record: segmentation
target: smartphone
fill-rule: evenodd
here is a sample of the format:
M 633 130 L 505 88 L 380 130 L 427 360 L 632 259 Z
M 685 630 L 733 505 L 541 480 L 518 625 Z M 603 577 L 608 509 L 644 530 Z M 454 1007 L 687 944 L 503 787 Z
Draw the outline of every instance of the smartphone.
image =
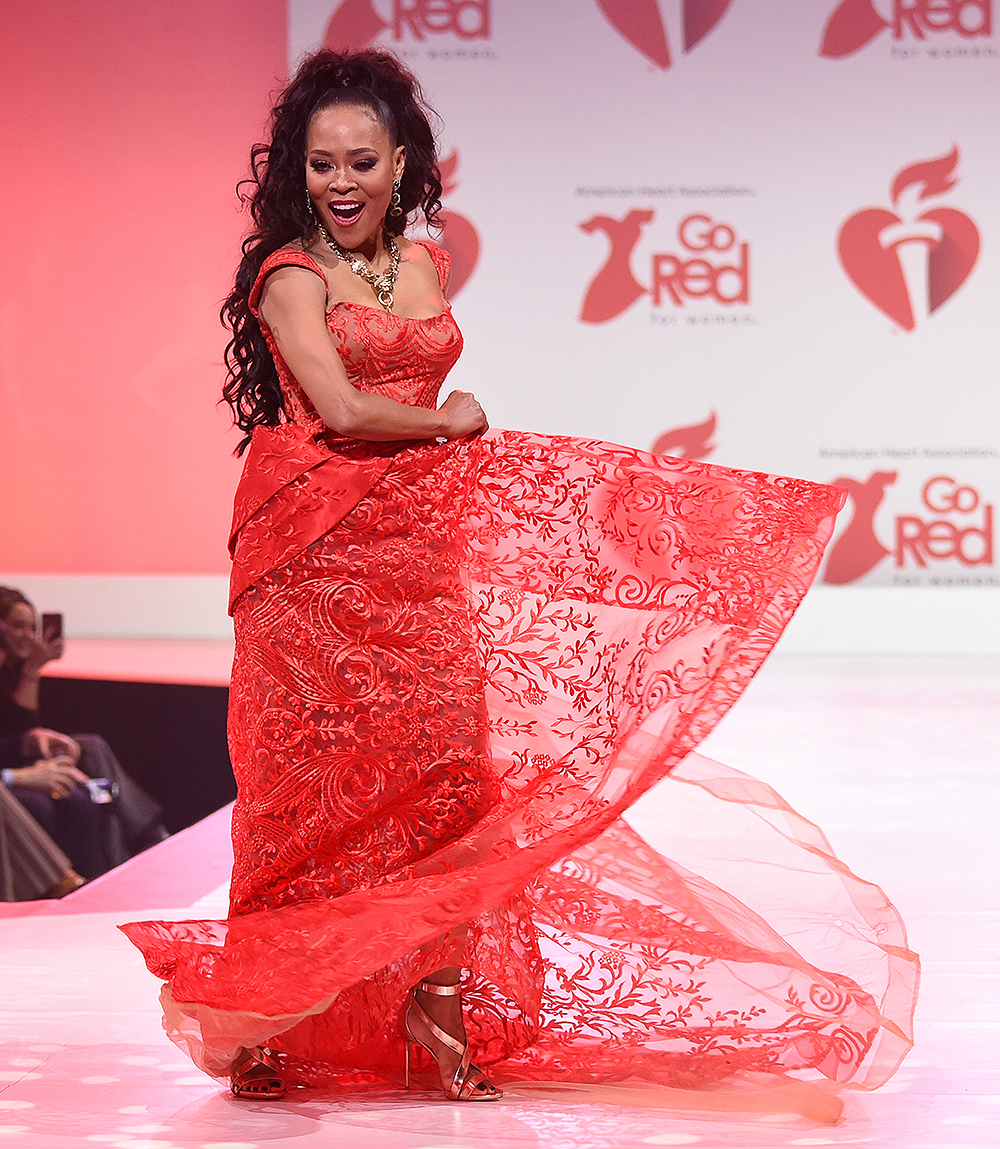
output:
M 62 613 L 43 613 L 41 617 L 41 634 L 43 638 L 50 642 L 63 638 L 63 617 Z
M 84 784 L 88 790 L 91 802 L 95 804 L 108 804 L 113 802 L 118 798 L 119 784 L 106 778 L 88 778 Z

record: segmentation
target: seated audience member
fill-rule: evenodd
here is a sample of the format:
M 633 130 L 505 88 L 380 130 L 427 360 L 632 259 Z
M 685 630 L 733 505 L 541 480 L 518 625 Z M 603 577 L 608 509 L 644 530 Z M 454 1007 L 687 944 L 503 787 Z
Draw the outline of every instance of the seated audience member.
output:
M 61 897 L 84 884 L 85 879 L 73 870 L 67 857 L 24 808 L 4 787 L 0 785 L 0 902 L 10 902 Z M 4 756 L 7 740 L 0 740 L 0 758 Z
M 19 736 L 0 739 L 3 784 L 45 832 L 68 856 L 74 869 L 88 879 L 96 877 L 129 858 L 123 842 L 120 826 L 112 813 L 112 803 L 95 803 L 87 786 L 88 776 L 76 766 L 75 741 L 49 731 L 38 729 Z
M 7 650 L 0 672 L 0 736 L 21 736 L 19 762 L 5 762 L 4 783 L 70 858 L 75 869 L 89 880 L 168 836 L 161 822 L 162 808 L 127 775 L 105 740 L 94 734 L 70 736 L 43 728 L 39 723 L 39 684 L 41 667 L 62 654 L 63 640 L 38 634 L 36 613 L 30 601 L 16 589 L 0 587 L 0 625 Z M 95 801 L 103 795 L 87 783 L 93 779 L 107 779 L 113 801 Z

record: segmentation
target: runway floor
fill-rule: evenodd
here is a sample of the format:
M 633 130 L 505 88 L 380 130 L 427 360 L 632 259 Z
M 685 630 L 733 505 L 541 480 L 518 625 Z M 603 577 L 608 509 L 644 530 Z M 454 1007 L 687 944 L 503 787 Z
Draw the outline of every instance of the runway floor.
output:
M 0 924 L 0 1148 L 55 1149 L 93 1145 L 117 1149 L 265 1149 L 280 1145 L 358 1149 L 631 1149 L 638 1146 L 765 1147 L 843 1145 L 954 1149 L 1000 1143 L 1000 819 L 1000 660 L 983 658 L 816 658 L 777 656 L 768 663 L 736 707 L 700 751 L 765 779 L 826 832 L 838 853 L 857 873 L 882 885 L 901 910 L 924 969 L 915 1048 L 895 1078 L 877 1093 L 846 1092 L 844 1116 L 837 1125 L 816 1124 L 791 1111 L 713 1113 L 678 1103 L 666 1109 L 617 1104 L 570 1090 L 561 1095 L 515 1090 L 496 1105 L 458 1105 L 428 1094 L 397 1093 L 350 1101 L 313 1095 L 304 1100 L 252 1105 L 236 1101 L 193 1067 L 161 1034 L 156 982 L 115 924 L 138 917 L 224 917 L 228 858 L 226 812 L 220 812 L 61 902 L 4 906 Z M 654 789 L 629 814 L 637 829 L 655 843 L 658 796 Z

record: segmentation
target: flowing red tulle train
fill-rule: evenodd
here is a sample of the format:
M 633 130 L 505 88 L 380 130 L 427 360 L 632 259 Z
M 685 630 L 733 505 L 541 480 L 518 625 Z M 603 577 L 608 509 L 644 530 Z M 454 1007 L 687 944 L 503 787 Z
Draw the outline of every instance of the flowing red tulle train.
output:
M 233 914 L 227 923 L 141 923 L 125 927 L 155 973 L 169 981 L 163 996 L 171 1034 L 208 1072 L 223 1074 L 238 1047 L 265 1041 L 283 1054 L 291 1082 L 333 1081 L 358 1087 L 396 1082 L 403 1062 L 396 1017 L 408 986 L 444 964 L 465 966 L 468 1027 L 479 1059 L 496 1079 L 647 1080 L 690 1089 L 744 1073 L 814 1069 L 837 1081 L 879 1085 L 906 1053 L 916 967 L 897 916 L 878 888 L 859 881 L 834 859 L 822 836 L 761 783 L 689 753 L 741 692 L 771 647 L 811 579 L 841 496 L 812 484 L 650 456 L 606 445 L 505 432 L 471 444 L 398 449 L 389 470 L 348 519 L 239 599 L 240 657 L 234 672 L 234 738 L 255 770 L 254 801 L 236 806 Z M 670 860 L 648 848 L 619 815 L 654 783 L 667 788 L 677 816 Z M 477 643 L 462 639 L 471 618 Z
M 463 966 L 467 1024 L 476 1059 L 496 1081 L 645 1082 L 689 1090 L 804 1073 L 873 1088 L 887 1079 L 909 1047 L 917 966 L 896 913 L 879 889 L 856 878 L 832 855 L 822 835 L 762 783 L 691 753 L 740 694 L 771 649 L 813 579 L 845 492 L 814 483 L 657 456 L 601 442 L 500 431 L 467 441 L 369 443 L 342 439 L 326 428 L 284 364 L 265 326 L 284 394 L 286 423 L 255 430 L 234 506 L 232 604 L 237 642 L 230 700 L 230 751 L 240 792 L 233 815 L 234 867 L 227 921 L 139 922 L 122 927 L 162 980 L 166 1031 L 208 1073 L 224 1077 L 239 1049 L 265 1043 L 279 1053 L 288 1082 L 359 1090 L 402 1084 L 403 1050 L 398 1015 L 409 987 L 444 966 Z M 449 309 L 421 321 L 345 302 L 328 312 L 329 331 L 355 387 L 431 407 L 462 343 Z M 671 820 L 666 849 L 652 850 L 621 817 L 653 785 Z M 306 252 L 284 248 L 266 260 L 250 305 L 270 270 L 291 264 L 325 275 Z M 448 257 L 426 244 L 443 283 Z

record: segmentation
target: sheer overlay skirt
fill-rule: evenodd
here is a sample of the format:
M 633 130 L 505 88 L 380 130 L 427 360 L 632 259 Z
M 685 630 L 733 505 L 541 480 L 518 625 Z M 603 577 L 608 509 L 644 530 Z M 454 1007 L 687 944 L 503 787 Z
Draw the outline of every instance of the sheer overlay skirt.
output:
M 239 595 L 230 719 L 231 749 L 238 782 L 231 913 L 227 922 L 135 923 L 123 927 L 161 979 L 168 1032 L 208 1073 L 224 1074 L 237 1048 L 266 1041 L 282 1052 L 292 1081 L 333 1080 L 350 1089 L 395 1082 L 401 1062 L 397 1015 L 408 985 L 444 965 L 463 965 L 470 1037 L 496 1077 L 583 1081 L 634 1078 L 692 1088 L 745 1072 L 811 1071 L 872 1087 L 886 1079 L 907 1050 L 917 970 L 897 914 L 879 889 L 856 878 L 833 857 L 822 835 L 759 781 L 690 753 L 752 678 L 808 587 L 842 501 L 841 492 L 815 484 L 648 455 L 603 443 L 503 432 L 470 443 L 401 446 L 382 476 L 339 522 Z M 620 817 L 629 804 L 655 784 L 672 816 L 670 858 L 653 851 Z

